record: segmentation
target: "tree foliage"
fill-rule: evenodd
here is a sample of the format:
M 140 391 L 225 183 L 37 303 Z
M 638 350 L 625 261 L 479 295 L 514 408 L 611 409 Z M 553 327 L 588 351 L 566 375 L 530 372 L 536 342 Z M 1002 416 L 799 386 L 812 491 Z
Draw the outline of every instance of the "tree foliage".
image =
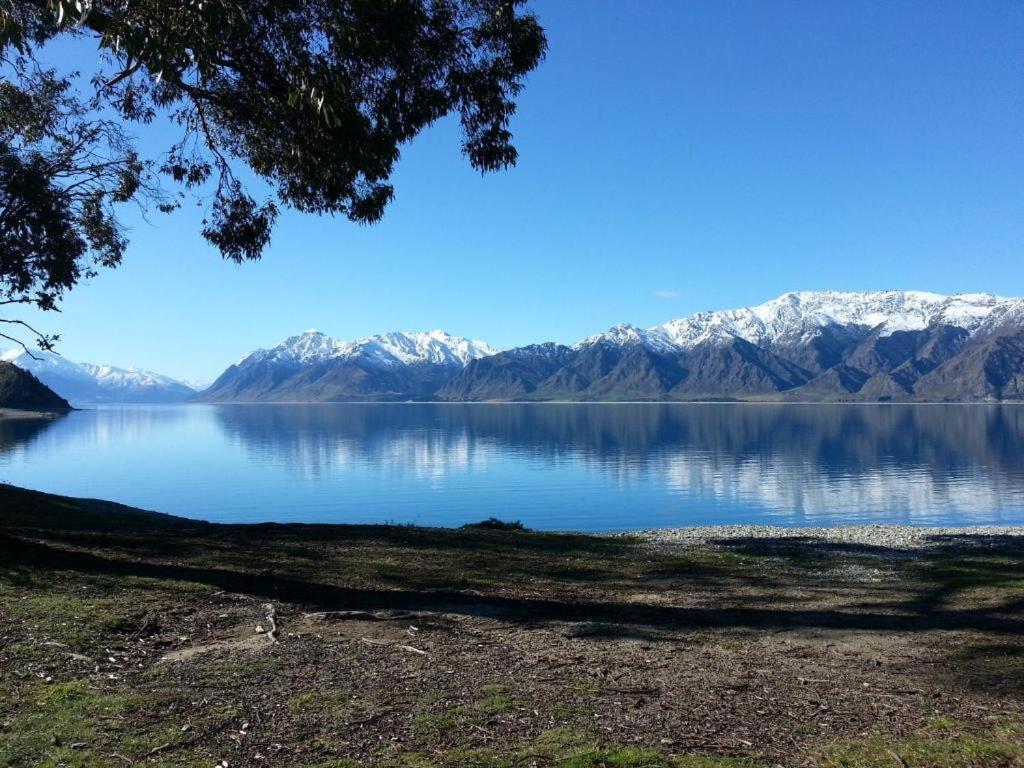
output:
M 44 310 L 54 310 L 60 297 L 80 280 L 94 274 L 99 267 L 113 267 L 121 262 L 126 242 L 114 208 L 136 198 L 159 198 L 147 166 L 138 157 L 119 122 L 96 118 L 91 107 L 81 102 L 67 80 L 21 59 L 10 64 L 19 82 L 0 81 L 0 305 L 33 304 Z M 34 334 L 43 348 L 50 348 L 55 339 L 36 332 L 22 321 L 3 319 L 2 323 L 21 325 Z M 6 334 L 0 337 L 17 340 Z
M 0 0 L 0 47 L 6 76 L 0 86 L 0 131 L 5 142 L 1 157 L 0 286 L 10 300 L 32 299 L 45 309 L 97 265 L 116 266 L 125 250 L 124 234 L 114 214 L 116 205 L 133 200 L 171 210 L 191 192 L 208 202 L 202 234 L 230 260 L 257 259 L 269 243 L 279 204 L 310 213 L 341 214 L 358 223 L 378 222 L 395 193 L 389 180 L 403 145 L 440 117 L 456 112 L 463 130 L 462 152 L 481 173 L 511 166 L 517 159 L 509 125 L 525 75 L 539 63 L 547 47 L 542 28 L 518 0 L 9 0 Z M 103 65 L 86 96 L 76 95 L 69 80 L 37 64 L 47 42 L 62 34 L 95 39 Z M 179 137 L 159 158 L 139 159 L 125 135 L 124 124 L 146 124 L 162 113 L 180 127 Z M 235 174 L 240 163 L 268 182 L 274 198 L 256 201 Z M 157 177 L 179 187 L 173 198 L 161 193 Z

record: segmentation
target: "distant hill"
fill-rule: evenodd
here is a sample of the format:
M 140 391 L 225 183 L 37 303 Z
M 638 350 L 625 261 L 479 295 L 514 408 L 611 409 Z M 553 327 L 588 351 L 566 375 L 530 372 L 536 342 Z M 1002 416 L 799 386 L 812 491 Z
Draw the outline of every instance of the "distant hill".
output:
M 717 399 L 839 401 L 990 401 L 1024 399 L 1024 300 L 984 294 L 942 295 L 918 291 L 843 292 L 792 292 L 755 307 L 695 314 L 645 329 L 623 324 L 569 346 L 548 342 L 503 351 L 438 332 L 427 334 L 387 334 L 347 343 L 313 332 L 291 338 L 270 350 L 257 350 L 229 368 L 199 399 L 218 401 L 481 400 L 694 400 Z
M 62 356 L 51 352 L 35 351 L 31 357 L 23 350 L 10 350 L 2 355 L 2 359 L 32 373 L 45 384 L 76 405 L 87 405 L 105 403 L 169 403 L 185 401 L 195 394 L 195 390 L 185 383 L 163 375 L 141 369 L 73 362 Z
M 66 411 L 71 410 L 70 404 L 30 373 L 8 362 L 0 361 L 0 408 L 48 411 Z

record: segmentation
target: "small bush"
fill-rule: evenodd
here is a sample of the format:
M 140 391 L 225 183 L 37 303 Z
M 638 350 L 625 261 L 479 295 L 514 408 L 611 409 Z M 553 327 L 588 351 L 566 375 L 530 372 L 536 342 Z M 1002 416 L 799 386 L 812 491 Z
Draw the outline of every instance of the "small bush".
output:
M 492 530 L 515 531 L 526 531 L 526 528 L 521 521 L 504 521 L 494 516 L 480 522 L 463 525 L 462 529 L 481 529 Z

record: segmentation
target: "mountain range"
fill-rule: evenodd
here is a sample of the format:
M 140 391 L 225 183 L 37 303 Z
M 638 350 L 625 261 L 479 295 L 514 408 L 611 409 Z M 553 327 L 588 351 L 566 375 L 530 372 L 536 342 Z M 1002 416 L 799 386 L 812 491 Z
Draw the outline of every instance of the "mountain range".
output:
M 472 361 L 494 355 L 499 351 L 485 343 L 452 336 L 442 331 L 380 334 L 356 341 L 336 340 L 314 329 L 287 339 L 273 348 L 256 350 L 231 366 L 197 397 L 204 401 L 322 401 L 431 399 Z
M 169 403 L 185 401 L 196 394 L 196 390 L 185 383 L 163 375 L 135 368 L 120 368 L 115 366 L 73 362 L 56 353 L 34 350 L 31 355 L 23 350 L 9 350 L 0 356 L 0 361 L 11 363 L 23 370 L 30 372 L 41 382 L 74 405 L 87 405 L 105 403 Z
M 244 356 L 201 392 L 184 382 L 146 370 L 72 362 L 55 353 L 11 350 L 0 356 L 0 363 L 12 363 L 58 394 L 52 406 L 109 403 L 233 402 L 442 401 L 802 400 L 807 401 L 992 401 L 1024 399 L 1024 300 L 980 293 L 947 296 L 919 291 L 844 292 L 790 292 L 758 306 L 690 315 L 648 328 L 622 324 L 568 346 L 550 341 L 501 351 L 482 341 L 453 336 L 442 331 L 385 333 L 354 341 L 339 340 L 313 329 Z M 33 402 L 44 402 L 33 382 L 7 371 L 8 386 Z
M 350 343 L 311 330 L 243 357 L 195 398 L 203 401 L 510 400 L 701 400 L 705 399 L 851 401 L 974 401 L 1024 399 L 1024 300 L 984 294 L 942 295 L 917 291 L 847 292 L 791 292 L 755 307 L 695 314 L 646 329 L 622 324 L 570 346 L 549 342 L 500 351 L 483 342 L 450 336 L 442 331 L 382 334 Z

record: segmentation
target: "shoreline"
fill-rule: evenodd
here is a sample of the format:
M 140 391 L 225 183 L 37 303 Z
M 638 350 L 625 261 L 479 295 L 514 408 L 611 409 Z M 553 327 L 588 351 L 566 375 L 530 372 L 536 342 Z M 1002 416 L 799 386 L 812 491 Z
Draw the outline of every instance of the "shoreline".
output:
M 796 544 L 811 541 L 840 546 L 861 546 L 920 550 L 959 545 L 972 546 L 985 545 L 985 540 L 1024 537 L 1024 525 L 999 525 L 983 524 L 959 526 L 937 526 L 863 523 L 828 526 L 814 526 L 800 527 L 755 524 L 741 525 L 718 525 L 655 529 L 643 529 L 605 534 L 611 536 L 634 537 L 656 545 L 681 545 L 689 547 L 713 547 L 719 544 L 734 544 L 739 540 Z
M 615 539 L 638 539 L 649 545 L 712 549 L 731 547 L 744 540 L 770 547 L 812 543 L 835 545 L 837 550 L 846 547 L 867 547 L 892 549 L 917 550 L 995 545 L 1009 539 L 1024 538 L 1024 525 L 999 525 L 983 523 L 959 526 L 867 523 L 841 524 L 829 526 L 790 526 L 752 523 L 745 524 L 709 525 L 600 531 L 525 528 L 525 532 L 541 535 L 560 535 Z M 148 522 L 159 520 L 171 525 L 197 526 L 239 531 L 273 528 L 282 531 L 318 528 L 330 530 L 394 528 L 412 529 L 426 533 L 435 531 L 442 535 L 476 527 L 481 521 L 471 521 L 461 525 L 439 526 L 385 522 L 316 522 L 286 521 L 222 522 L 137 507 L 110 500 L 65 495 L 0 482 L 0 507 L 15 500 L 71 504 L 95 514 L 121 520 L 135 516 Z

